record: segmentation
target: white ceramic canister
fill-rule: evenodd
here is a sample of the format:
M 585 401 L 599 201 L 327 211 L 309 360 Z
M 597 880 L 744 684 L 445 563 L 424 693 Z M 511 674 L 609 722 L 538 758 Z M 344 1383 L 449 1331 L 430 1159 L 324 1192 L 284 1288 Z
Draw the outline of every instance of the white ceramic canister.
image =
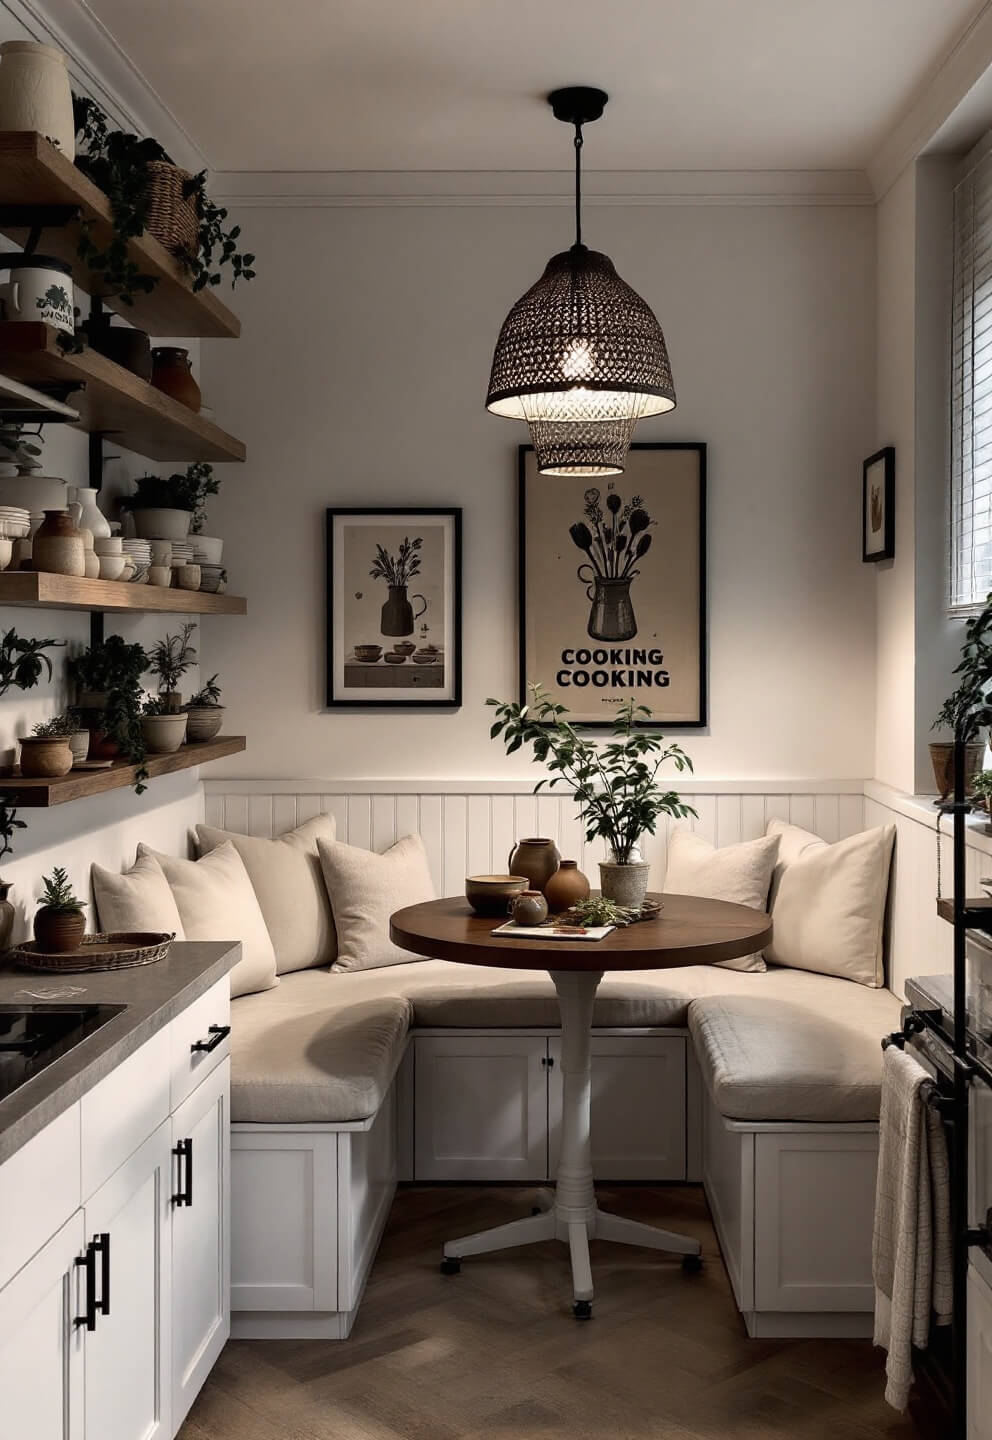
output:
M 75 157 L 75 132 L 71 87 L 65 55 L 55 47 L 28 41 L 9 41 L 0 45 L 0 130 L 36 132 L 44 136 L 71 162 Z
M 9 277 L 0 286 L 0 300 L 5 320 L 17 322 L 43 322 L 71 336 L 75 333 L 74 312 L 74 293 L 70 267 L 60 260 L 42 255 L 15 253 L 0 255 L 0 271 L 9 271 Z
M 112 533 L 109 523 L 97 504 L 98 489 L 83 487 L 69 487 L 69 502 L 79 504 L 80 515 L 77 523 L 90 531 L 94 539 L 109 537 Z

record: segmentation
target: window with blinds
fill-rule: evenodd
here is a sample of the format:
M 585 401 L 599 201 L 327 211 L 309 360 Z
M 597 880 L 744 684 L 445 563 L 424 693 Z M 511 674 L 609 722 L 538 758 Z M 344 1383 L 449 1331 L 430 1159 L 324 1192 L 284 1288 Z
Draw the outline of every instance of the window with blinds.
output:
M 953 196 L 953 269 L 951 347 L 951 461 L 949 613 L 968 614 L 979 608 L 992 588 L 992 134 L 967 157 Z

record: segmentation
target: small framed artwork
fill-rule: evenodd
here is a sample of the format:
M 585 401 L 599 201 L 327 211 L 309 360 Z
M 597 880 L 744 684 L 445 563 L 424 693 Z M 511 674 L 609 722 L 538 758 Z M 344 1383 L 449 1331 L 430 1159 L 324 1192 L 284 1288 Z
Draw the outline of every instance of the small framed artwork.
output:
M 652 710 L 653 724 L 664 728 L 705 726 L 707 721 L 706 600 L 706 445 L 701 443 L 631 445 L 624 474 L 605 478 L 540 476 L 531 445 L 519 447 L 520 692 L 524 700 L 530 683 L 539 683 L 554 701 L 567 707 L 574 722 L 590 726 L 611 726 L 618 707 L 630 698 Z
M 461 509 L 386 509 L 332 508 L 327 510 L 327 706 L 457 708 L 461 703 Z
M 863 562 L 873 562 L 894 558 L 895 449 L 890 445 L 878 451 L 863 462 Z

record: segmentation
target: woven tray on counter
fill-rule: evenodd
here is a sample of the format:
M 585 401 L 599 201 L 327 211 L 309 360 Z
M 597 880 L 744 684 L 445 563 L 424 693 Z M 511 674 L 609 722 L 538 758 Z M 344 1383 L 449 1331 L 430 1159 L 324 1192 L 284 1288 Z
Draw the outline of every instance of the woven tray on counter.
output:
M 120 970 L 154 963 L 167 957 L 175 936 L 172 932 L 108 932 L 85 935 L 80 949 L 62 954 L 42 951 L 34 941 L 14 947 L 10 954 L 17 965 L 29 970 L 62 973 L 78 973 Z

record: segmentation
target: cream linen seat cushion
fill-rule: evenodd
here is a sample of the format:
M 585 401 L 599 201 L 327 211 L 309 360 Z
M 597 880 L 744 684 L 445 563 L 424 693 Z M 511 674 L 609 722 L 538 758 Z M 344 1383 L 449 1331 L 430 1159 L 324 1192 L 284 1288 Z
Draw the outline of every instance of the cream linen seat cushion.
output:
M 704 1081 L 720 1114 L 741 1121 L 835 1123 L 878 1121 L 882 1072 L 881 1037 L 900 1026 L 901 1003 L 890 991 L 868 989 L 837 978 L 791 971 L 794 980 L 803 982 L 768 1006 L 763 996 L 742 995 L 702 997 L 689 1007 L 689 1029 Z
M 336 833 L 334 817 L 324 814 L 310 819 L 296 829 L 274 839 L 250 836 L 202 825 L 195 826 L 201 856 L 228 842 L 234 845 L 245 865 L 271 938 L 276 958 L 276 972 L 281 975 L 311 966 L 330 966 L 338 955 L 333 916 L 319 861 L 318 841 L 334 841 Z
M 779 848 L 778 835 L 771 835 L 733 845 L 717 848 L 704 837 L 685 829 L 675 829 L 669 839 L 667 868 L 664 885 L 664 893 L 698 896 L 741 904 L 762 912 L 767 910 L 769 892 Z M 765 970 L 765 963 L 759 952 L 751 955 L 717 963 L 724 968 L 760 972 Z

